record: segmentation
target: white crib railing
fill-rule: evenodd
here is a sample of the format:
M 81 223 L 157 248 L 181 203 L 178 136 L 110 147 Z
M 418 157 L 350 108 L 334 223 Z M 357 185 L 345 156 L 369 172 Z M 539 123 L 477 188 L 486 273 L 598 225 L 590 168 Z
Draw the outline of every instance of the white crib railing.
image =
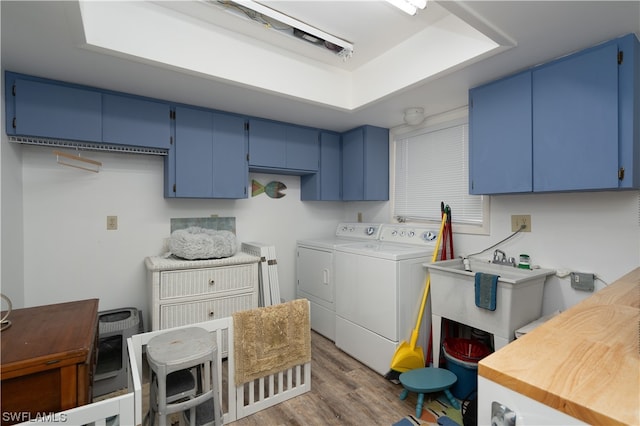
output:
M 128 392 L 122 395 L 47 416 L 22 420 L 28 420 L 22 425 L 46 425 L 50 426 L 63 424 L 99 426 L 117 426 L 142 425 L 144 419 L 142 394 L 143 360 L 143 353 L 148 342 L 155 336 L 168 330 L 158 330 L 131 336 L 127 341 L 130 366 Z M 218 388 L 223 399 L 224 423 L 229 423 L 309 391 L 311 387 L 311 363 L 305 363 L 235 387 L 235 363 L 232 349 L 230 350 L 225 364 L 226 372 L 226 389 L 222 388 L 223 364 L 222 353 L 218 352 L 217 368 L 218 372 Z M 226 347 L 233 348 L 234 331 L 232 316 L 214 320 L 175 328 L 183 328 L 197 326 L 215 333 L 218 348 Z M 223 337 L 226 341 L 223 346 Z
M 311 376 L 310 362 L 246 383 L 236 388 L 237 419 L 239 419 L 250 415 L 284 401 L 304 393 L 310 390 Z

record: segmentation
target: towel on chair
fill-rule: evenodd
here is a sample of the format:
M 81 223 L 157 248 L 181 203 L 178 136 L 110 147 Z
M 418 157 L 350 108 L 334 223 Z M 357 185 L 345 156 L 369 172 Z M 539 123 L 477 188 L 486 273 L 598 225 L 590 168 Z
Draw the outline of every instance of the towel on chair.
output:
M 479 272 L 475 274 L 475 303 L 477 307 L 493 311 L 495 311 L 496 307 L 497 283 L 499 276 Z

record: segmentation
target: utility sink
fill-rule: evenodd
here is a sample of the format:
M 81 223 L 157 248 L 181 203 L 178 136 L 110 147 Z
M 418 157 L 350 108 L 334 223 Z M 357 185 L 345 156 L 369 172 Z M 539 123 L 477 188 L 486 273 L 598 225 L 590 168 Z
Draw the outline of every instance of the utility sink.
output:
M 495 350 L 515 339 L 515 330 L 541 317 L 544 285 L 547 276 L 555 274 L 553 269 L 539 269 L 527 270 L 505 265 L 494 264 L 470 258 L 471 272 L 465 270 L 462 259 L 452 259 L 423 265 L 429 269 L 431 284 L 431 306 L 434 338 L 434 342 L 440 342 L 441 319 L 446 318 L 493 334 Z M 475 305 L 475 275 L 478 271 L 499 276 L 496 295 L 496 308 L 493 312 Z M 438 359 L 436 355 L 439 351 L 434 352 L 434 366 Z
M 471 272 L 465 270 L 462 259 L 453 259 L 451 260 L 441 261 L 426 265 L 430 270 L 434 270 L 456 274 L 462 276 L 466 276 L 474 282 L 476 272 L 492 274 L 500 276 L 499 282 L 508 283 L 518 286 L 532 280 L 546 279 L 546 276 L 555 274 L 556 270 L 546 269 L 523 269 L 505 265 L 495 264 L 484 261 L 470 259 Z

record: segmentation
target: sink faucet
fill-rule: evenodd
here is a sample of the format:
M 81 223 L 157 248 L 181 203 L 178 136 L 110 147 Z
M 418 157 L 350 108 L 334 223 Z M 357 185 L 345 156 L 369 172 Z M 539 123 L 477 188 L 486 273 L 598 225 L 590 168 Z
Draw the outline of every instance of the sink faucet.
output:
M 501 250 L 496 249 L 494 252 L 493 257 L 492 263 L 496 264 L 509 265 L 515 267 L 517 267 L 516 262 L 514 257 L 507 258 L 506 253 Z
M 503 251 L 496 249 L 494 252 L 493 256 L 493 260 L 492 263 L 504 263 L 506 260 L 506 255 Z

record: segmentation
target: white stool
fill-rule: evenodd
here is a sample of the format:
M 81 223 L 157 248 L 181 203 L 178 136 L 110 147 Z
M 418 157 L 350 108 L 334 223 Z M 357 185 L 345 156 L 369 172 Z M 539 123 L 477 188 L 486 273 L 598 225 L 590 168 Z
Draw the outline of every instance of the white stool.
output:
M 206 330 L 198 327 L 191 327 L 183 329 L 168 331 L 151 339 L 147 345 L 147 359 L 151 369 L 150 406 L 150 425 L 153 426 L 157 412 L 159 420 L 159 426 L 167 426 L 167 415 L 188 410 L 192 420 L 191 424 L 204 424 L 199 418 L 204 414 L 201 408 L 199 417 L 196 407 L 206 402 L 211 412 L 208 417 L 212 420 L 210 424 L 222 424 L 222 416 L 220 404 L 216 363 L 217 357 L 217 348 L 210 335 Z

